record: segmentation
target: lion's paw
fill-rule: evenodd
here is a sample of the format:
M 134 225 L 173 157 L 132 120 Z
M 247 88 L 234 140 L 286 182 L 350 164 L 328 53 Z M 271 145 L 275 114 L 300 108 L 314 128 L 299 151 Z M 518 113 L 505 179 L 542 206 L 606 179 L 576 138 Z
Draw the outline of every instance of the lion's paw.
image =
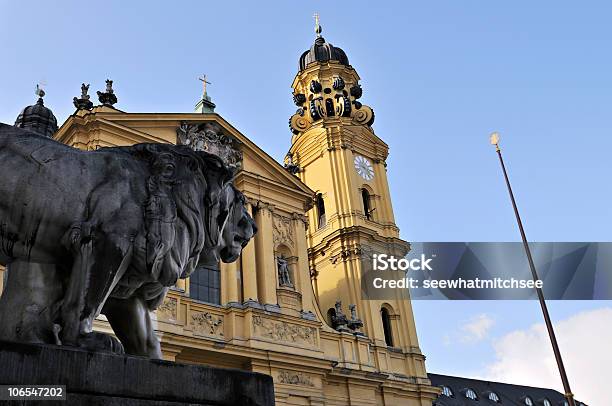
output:
M 125 355 L 124 347 L 118 339 L 110 335 L 99 332 L 92 332 L 80 337 L 78 345 L 79 347 L 90 351 L 99 352 L 108 352 L 119 355 Z

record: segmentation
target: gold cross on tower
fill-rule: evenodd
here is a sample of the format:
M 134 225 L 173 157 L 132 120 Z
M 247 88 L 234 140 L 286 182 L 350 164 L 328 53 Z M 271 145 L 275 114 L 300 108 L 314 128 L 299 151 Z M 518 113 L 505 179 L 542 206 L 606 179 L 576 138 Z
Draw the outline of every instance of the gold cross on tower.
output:
M 207 91 L 206 88 L 207 84 L 211 84 L 211 82 L 207 81 L 207 76 L 208 75 L 204 74 L 200 77 L 197 78 L 201 81 L 202 81 L 203 85 L 203 96 L 205 96 L 207 95 Z

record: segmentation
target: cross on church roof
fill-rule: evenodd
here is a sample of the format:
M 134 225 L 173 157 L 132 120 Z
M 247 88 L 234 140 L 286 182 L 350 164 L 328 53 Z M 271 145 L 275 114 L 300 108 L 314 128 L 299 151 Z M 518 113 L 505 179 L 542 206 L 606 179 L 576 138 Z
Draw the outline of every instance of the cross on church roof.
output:
M 207 92 L 206 88 L 207 84 L 212 84 L 211 82 L 207 81 L 207 75 L 205 74 L 201 75 L 203 76 L 198 77 L 198 80 L 202 81 L 203 85 L 203 96 L 207 96 Z

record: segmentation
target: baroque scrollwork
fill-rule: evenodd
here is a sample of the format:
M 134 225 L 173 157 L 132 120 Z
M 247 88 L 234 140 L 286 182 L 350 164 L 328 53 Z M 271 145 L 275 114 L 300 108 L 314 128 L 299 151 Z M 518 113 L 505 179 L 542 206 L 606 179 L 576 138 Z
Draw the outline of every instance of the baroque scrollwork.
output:
M 254 316 L 252 324 L 256 335 L 278 341 L 290 343 L 296 343 L 312 345 L 316 345 L 316 330 L 315 328 L 289 323 L 282 321 L 275 321 L 259 316 Z
M 291 117 L 289 123 L 291 131 L 296 134 L 303 131 L 307 130 L 313 124 L 308 117 L 306 117 L 303 110 L 300 110 Z
M 294 102 L 295 105 L 299 107 L 303 105 L 306 101 L 306 96 L 302 93 L 296 93 L 298 94 L 294 94 L 293 98 Z
M 357 109 L 353 117 L 354 121 L 358 123 L 370 126 L 374 121 L 374 111 L 368 106 L 362 105 L 356 106 Z
M 294 93 L 294 102 L 301 108 L 289 119 L 291 131 L 295 134 L 308 130 L 316 121 L 331 117 L 343 117 L 350 118 L 357 124 L 371 126 L 375 118 L 373 110 L 359 101 L 363 93 L 361 86 L 349 79 L 340 76 L 336 76 L 330 79 L 333 90 L 328 87 L 322 88 L 329 85 L 319 78 L 312 80 L 307 84 L 303 84 L 300 90 L 305 93 Z

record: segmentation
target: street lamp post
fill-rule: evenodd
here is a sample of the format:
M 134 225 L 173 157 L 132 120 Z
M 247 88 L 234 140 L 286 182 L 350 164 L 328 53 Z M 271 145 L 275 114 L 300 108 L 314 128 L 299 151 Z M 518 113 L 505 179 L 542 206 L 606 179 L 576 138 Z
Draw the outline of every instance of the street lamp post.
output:
M 564 395 L 568 402 L 569 406 L 575 406 L 575 402 L 571 390 L 555 334 L 553 326 L 547 307 L 542 289 L 536 286 L 536 291 L 543 315 L 548 333 L 551 343 L 563 385 L 565 394 Z M 495 146 L 499 159 L 518 225 L 527 258 L 534 282 L 539 281 L 539 277 L 535 266 L 522 223 L 508 176 L 499 145 L 499 134 L 495 132 L 490 137 L 491 144 Z

